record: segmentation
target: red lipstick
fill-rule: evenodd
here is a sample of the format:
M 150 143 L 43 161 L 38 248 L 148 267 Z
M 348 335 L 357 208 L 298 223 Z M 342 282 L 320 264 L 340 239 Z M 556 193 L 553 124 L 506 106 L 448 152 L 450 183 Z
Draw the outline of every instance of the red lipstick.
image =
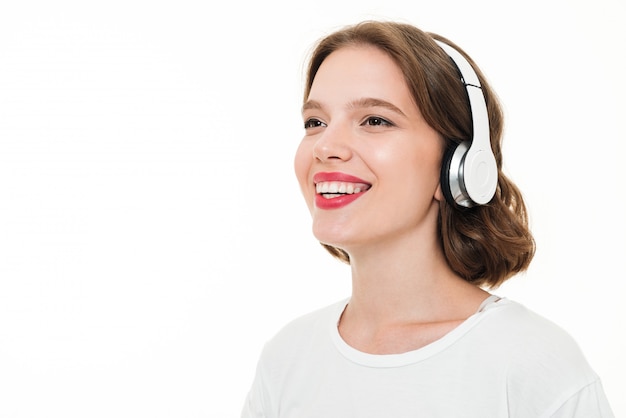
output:
M 317 192 L 315 198 L 315 204 L 318 209 L 339 209 L 351 203 L 363 195 L 372 185 L 362 179 L 345 173 L 337 172 L 320 172 L 313 175 L 313 180 L 316 186 L 316 190 L 318 190 L 318 184 L 323 183 L 350 183 L 350 190 L 359 189 L 359 192 L 342 193 L 324 188 L 323 192 Z
M 322 182 L 330 182 L 334 181 L 339 182 L 345 182 L 363 184 L 369 187 L 369 183 L 364 180 L 354 176 L 345 173 L 337 172 L 317 172 L 313 177 L 313 182 L 316 184 Z

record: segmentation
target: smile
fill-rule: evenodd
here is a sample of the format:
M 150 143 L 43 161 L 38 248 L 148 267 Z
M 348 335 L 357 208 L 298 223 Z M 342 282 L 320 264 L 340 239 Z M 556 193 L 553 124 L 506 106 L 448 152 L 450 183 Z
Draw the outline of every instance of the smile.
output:
M 372 185 L 356 177 L 342 173 L 317 173 L 314 177 L 316 195 L 315 202 L 316 207 L 323 209 L 337 209 L 345 206 L 351 203 L 366 192 Z
M 316 184 L 316 193 L 319 194 L 328 199 L 336 197 L 343 195 L 349 195 L 361 193 L 361 192 L 366 190 L 369 186 L 364 183 L 353 183 L 333 181 L 334 182 L 321 182 Z

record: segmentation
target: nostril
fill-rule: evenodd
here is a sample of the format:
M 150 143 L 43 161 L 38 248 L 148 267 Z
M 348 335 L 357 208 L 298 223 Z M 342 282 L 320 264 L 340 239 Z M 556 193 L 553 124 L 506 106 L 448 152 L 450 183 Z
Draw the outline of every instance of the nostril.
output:
M 322 162 L 327 161 L 344 161 L 350 159 L 352 152 L 348 145 L 343 142 L 334 140 L 320 139 L 316 144 L 313 150 L 314 157 Z

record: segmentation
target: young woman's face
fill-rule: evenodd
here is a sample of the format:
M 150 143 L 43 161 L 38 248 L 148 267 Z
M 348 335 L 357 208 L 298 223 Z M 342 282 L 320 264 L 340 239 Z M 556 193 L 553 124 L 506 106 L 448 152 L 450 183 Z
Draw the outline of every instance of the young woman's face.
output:
M 313 233 L 320 242 L 341 248 L 348 252 L 360 246 L 383 242 L 411 234 L 436 234 L 438 202 L 441 198 L 439 176 L 443 145 L 441 138 L 424 120 L 413 100 L 400 69 L 388 55 L 373 46 L 358 46 L 339 49 L 326 58 L 316 74 L 308 99 L 303 107 L 305 134 L 295 156 L 295 170 L 302 191 L 313 218 Z

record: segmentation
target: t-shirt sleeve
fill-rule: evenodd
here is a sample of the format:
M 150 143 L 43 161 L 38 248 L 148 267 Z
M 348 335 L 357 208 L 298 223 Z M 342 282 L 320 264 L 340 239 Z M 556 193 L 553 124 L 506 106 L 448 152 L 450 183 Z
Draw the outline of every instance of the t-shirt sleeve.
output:
M 551 418 L 615 418 L 601 384 L 600 380 L 595 380 L 594 382 L 584 387 L 573 396 L 567 400 L 553 413 L 548 416 Z
M 264 411 L 263 405 L 262 386 L 260 382 L 260 377 L 257 371 L 257 374 L 245 400 L 241 414 L 241 418 L 268 418 Z
M 271 418 L 269 413 L 265 405 L 266 402 L 265 397 L 265 388 L 263 368 L 265 347 L 258 361 L 253 382 L 245 399 L 241 414 L 241 418 Z

